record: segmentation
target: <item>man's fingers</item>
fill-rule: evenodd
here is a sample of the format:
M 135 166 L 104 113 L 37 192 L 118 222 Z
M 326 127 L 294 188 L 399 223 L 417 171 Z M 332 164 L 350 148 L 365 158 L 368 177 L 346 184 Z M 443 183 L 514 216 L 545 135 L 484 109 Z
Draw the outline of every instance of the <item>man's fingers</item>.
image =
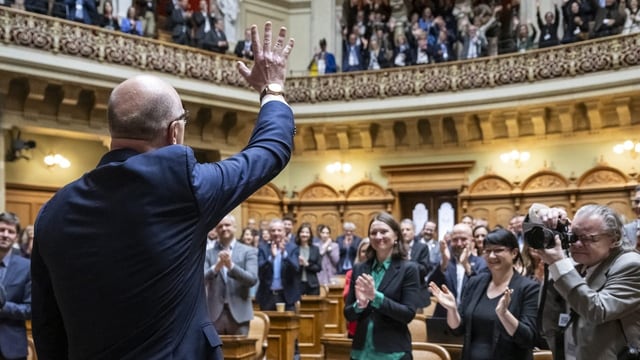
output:
M 257 25 L 253 24 L 251 27 L 251 31 L 252 45 L 251 45 L 254 55 L 257 54 L 261 53 L 262 49 L 260 42 L 260 35 L 258 30 Z
M 286 35 L 286 29 L 285 27 L 281 27 L 279 31 L 278 37 L 274 46 L 274 50 L 276 50 L 280 51 L 284 50 L 285 39 Z
M 294 45 L 294 39 L 292 38 L 290 38 L 288 43 L 283 50 L 282 54 L 285 59 L 288 59 L 288 57 L 292 50 Z
M 272 34 L 272 25 L 270 21 L 266 21 L 264 30 L 263 51 L 265 52 L 271 52 Z

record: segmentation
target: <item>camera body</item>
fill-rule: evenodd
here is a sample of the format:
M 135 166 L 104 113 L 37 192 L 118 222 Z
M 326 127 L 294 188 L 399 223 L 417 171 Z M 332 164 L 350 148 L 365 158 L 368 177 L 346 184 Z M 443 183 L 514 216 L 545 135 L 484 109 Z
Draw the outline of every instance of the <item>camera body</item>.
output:
M 558 226 L 554 229 L 547 228 L 542 222 L 541 218 L 539 215 L 540 210 L 550 210 L 547 206 L 535 203 L 531 206 L 523 224 L 523 236 L 526 243 L 532 248 L 537 249 L 551 248 L 555 247 L 555 236 L 558 235 L 563 249 L 568 249 L 572 243 L 577 242 L 573 235 L 569 231 L 569 224 L 558 221 Z

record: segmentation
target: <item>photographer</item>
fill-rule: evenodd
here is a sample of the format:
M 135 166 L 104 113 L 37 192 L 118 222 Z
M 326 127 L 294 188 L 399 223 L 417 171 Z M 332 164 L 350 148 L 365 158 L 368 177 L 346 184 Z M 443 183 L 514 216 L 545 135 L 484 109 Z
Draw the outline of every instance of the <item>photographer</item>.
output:
M 555 359 L 638 359 L 637 355 L 630 356 L 629 346 L 638 348 L 640 344 L 640 272 L 640 253 L 623 247 L 623 226 L 620 216 L 611 208 L 600 205 L 585 205 L 578 210 L 572 223 L 570 233 L 556 234 L 547 246 L 534 246 L 542 259 L 549 267 L 550 282 L 544 299 L 543 322 L 543 333 L 553 351 Z M 568 223 L 565 212 L 558 209 L 540 209 L 537 214 L 542 223 L 549 228 L 556 230 L 558 223 Z M 563 248 L 568 248 L 571 258 L 567 257 Z M 525 230 L 525 239 L 531 244 L 530 240 Z

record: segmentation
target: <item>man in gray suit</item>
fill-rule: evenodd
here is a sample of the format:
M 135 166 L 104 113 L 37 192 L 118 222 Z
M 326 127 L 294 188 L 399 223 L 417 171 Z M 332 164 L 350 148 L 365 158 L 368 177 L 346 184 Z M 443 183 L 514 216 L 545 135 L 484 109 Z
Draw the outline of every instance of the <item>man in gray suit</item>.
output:
M 635 195 L 632 201 L 632 206 L 637 218 L 625 225 L 624 229 L 626 237 L 629 241 L 629 245 L 633 247 L 638 247 L 638 239 L 640 236 L 640 187 L 637 187 L 635 191 Z
M 570 227 L 575 240 L 570 246 L 571 259 L 566 256 L 557 235 L 555 248 L 536 250 L 545 263 L 549 264 L 549 272 L 552 282 L 548 284 L 542 320 L 543 334 L 557 359 L 616 359 L 618 354 L 628 345 L 640 348 L 640 265 L 640 253 L 623 246 L 623 226 L 620 216 L 611 208 L 600 205 L 585 205 L 578 210 Z M 556 209 L 547 209 L 541 218 L 549 228 L 556 228 L 559 216 L 566 218 L 566 214 Z
M 226 215 L 216 227 L 218 240 L 212 248 L 206 251 L 205 264 L 205 279 L 207 291 L 207 301 L 209 313 L 216 329 L 219 334 L 232 335 L 247 335 L 249 330 L 249 323 L 253 316 L 252 300 L 250 294 L 250 288 L 258 282 L 258 256 L 257 249 L 246 245 L 235 239 L 236 228 L 236 218 L 232 215 Z

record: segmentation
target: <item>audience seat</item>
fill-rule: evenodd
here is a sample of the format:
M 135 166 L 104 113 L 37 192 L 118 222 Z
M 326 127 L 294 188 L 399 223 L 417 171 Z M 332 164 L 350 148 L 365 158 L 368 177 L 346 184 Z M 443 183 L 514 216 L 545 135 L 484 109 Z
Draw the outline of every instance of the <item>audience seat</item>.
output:
M 445 348 L 439 345 L 431 343 L 423 342 L 412 342 L 412 354 L 414 360 L 451 360 L 450 354 L 448 352 Z
M 408 324 L 409 330 L 411 334 L 412 342 L 427 342 L 428 340 L 426 324 L 426 319 L 425 315 L 421 314 L 416 314 L 413 320 Z
M 256 360 L 266 359 L 266 352 L 268 344 L 268 335 L 270 326 L 270 322 L 269 318 L 265 313 L 258 311 L 254 311 L 254 317 L 250 322 L 250 326 L 249 330 L 248 337 L 253 339 L 257 339 L 256 344 Z

